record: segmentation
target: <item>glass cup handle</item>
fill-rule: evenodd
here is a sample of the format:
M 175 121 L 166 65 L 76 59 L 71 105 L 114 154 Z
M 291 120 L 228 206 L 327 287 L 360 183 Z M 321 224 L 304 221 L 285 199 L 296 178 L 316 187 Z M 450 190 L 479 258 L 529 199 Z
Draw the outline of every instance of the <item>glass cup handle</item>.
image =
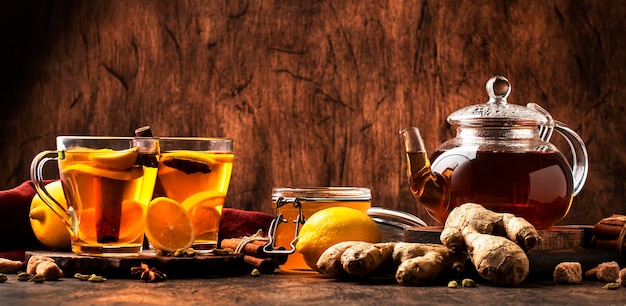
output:
M 268 231 L 269 241 L 263 248 L 264 252 L 268 254 L 293 254 L 295 251 L 295 245 L 298 239 L 300 227 L 301 224 L 304 224 L 305 220 L 302 209 L 302 204 L 297 198 L 293 200 L 293 202 L 288 201 L 281 197 L 276 202 L 276 210 L 275 214 L 276 216 L 271 222 Z M 287 223 L 288 221 L 284 219 L 282 213 L 279 213 L 279 208 L 291 202 L 296 209 L 297 207 L 299 211 L 297 218 L 292 222 L 296 223 L 295 229 L 294 238 L 290 243 L 291 249 L 275 249 L 276 235 L 278 227 L 281 223 Z
M 63 157 L 58 157 L 65 153 L 61 151 L 44 151 L 36 155 L 31 164 L 30 171 L 31 181 L 37 193 L 45 204 L 62 220 L 73 236 L 74 234 L 72 224 L 74 223 L 75 215 L 71 206 L 67 210 L 56 200 L 52 197 L 44 186 L 43 169 L 46 163 L 53 160 L 57 161 Z

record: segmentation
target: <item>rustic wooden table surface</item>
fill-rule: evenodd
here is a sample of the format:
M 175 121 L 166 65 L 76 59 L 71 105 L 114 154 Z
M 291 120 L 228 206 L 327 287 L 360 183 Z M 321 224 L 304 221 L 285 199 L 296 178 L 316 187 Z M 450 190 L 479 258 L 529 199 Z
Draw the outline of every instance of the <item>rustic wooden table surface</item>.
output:
M 271 275 L 263 275 L 255 277 L 248 275 L 195 279 L 174 279 L 159 283 L 147 283 L 131 279 L 110 279 L 102 283 L 93 283 L 71 278 L 63 278 L 59 281 L 38 284 L 30 282 L 18 282 L 12 274 L 7 282 L 0 284 L 0 299 L 3 305 L 45 305 L 68 304 L 95 305 L 127 304 L 140 305 L 192 305 L 196 304 L 225 305 L 237 304 L 246 305 L 309 305 L 313 304 L 342 305 L 438 305 L 446 304 L 465 305 L 527 305 L 626 305 L 626 288 L 611 290 L 602 289 L 603 283 L 587 281 L 577 285 L 568 285 L 556 284 L 550 281 L 527 282 L 518 287 L 510 288 L 497 287 L 482 283 L 476 288 L 449 289 L 445 285 L 425 287 L 407 287 L 398 285 L 391 279 L 377 279 L 364 282 L 341 282 L 324 278 L 316 274 L 293 274 L 278 273 Z

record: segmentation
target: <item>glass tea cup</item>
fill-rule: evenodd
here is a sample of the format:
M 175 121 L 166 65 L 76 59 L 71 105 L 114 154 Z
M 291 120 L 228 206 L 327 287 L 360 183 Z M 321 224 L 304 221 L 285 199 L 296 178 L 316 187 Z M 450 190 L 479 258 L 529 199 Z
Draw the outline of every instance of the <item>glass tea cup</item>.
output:
M 233 140 L 225 138 L 173 137 L 159 137 L 160 151 L 156 183 L 153 197 L 167 197 L 181 204 L 186 210 L 194 226 L 195 236 L 193 248 L 200 253 L 217 248 L 219 228 L 224 202 L 230 182 L 233 164 Z
M 158 140 L 150 138 L 80 136 L 58 136 L 57 141 L 57 151 L 42 151 L 33 159 L 30 170 L 31 179 L 38 194 L 46 205 L 50 207 L 65 224 L 71 235 L 71 244 L 72 252 L 83 255 L 112 255 L 116 256 L 135 255 L 142 251 L 144 235 L 146 208 L 151 198 L 156 178 L 158 146 Z M 68 206 L 67 208 L 56 201 L 45 189 L 43 171 L 46 163 L 55 160 L 58 164 L 59 174 Z

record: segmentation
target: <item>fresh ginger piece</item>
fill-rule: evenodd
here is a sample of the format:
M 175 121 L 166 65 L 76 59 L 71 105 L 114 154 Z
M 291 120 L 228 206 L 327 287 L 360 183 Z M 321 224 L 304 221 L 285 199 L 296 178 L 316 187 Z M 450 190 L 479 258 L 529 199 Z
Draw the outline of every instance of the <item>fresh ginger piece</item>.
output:
M 316 264 L 318 271 L 323 275 L 328 277 L 339 278 L 346 276 L 347 272 L 343 268 L 341 260 L 342 255 L 347 249 L 361 244 L 370 245 L 369 243 L 354 241 L 346 241 L 335 244 L 322 253 Z
M 34 275 L 39 275 L 43 276 L 46 281 L 52 281 L 57 280 L 63 276 L 63 271 L 59 268 L 55 262 L 45 261 L 38 264 L 36 270 L 36 274 Z
M 39 275 L 43 276 L 45 280 L 49 281 L 56 280 L 63 276 L 63 272 L 57 265 L 53 259 L 46 256 L 36 255 L 30 257 L 28 261 L 27 266 L 26 272 L 29 274 L 34 276 Z
M 386 272 L 392 272 L 396 270 L 395 278 L 401 285 L 426 285 L 447 274 L 451 271 L 458 272 L 462 271 L 465 258 L 464 253 L 452 253 L 445 246 L 432 244 L 395 242 L 389 243 L 371 243 L 350 241 L 336 244 L 325 251 L 317 262 L 318 271 L 327 277 L 342 278 L 353 276 L 365 277 Z
M 444 245 L 455 252 L 466 250 L 478 273 L 485 279 L 497 284 L 511 286 L 518 285 L 527 277 L 529 270 L 529 262 L 525 252 L 531 249 L 540 243 L 541 239 L 535 228 L 526 220 L 507 213 L 498 213 L 485 209 L 481 204 L 467 203 L 452 209 L 447 219 L 441 235 L 441 240 Z
M 626 287 L 626 268 L 623 268 L 623 269 L 619 271 L 617 282 L 617 283 L 621 285 L 619 286 Z
M 15 261 L 5 258 L 0 258 L 0 273 L 16 273 L 20 271 L 23 265 L 21 261 Z
M 37 275 L 36 271 L 37 267 L 40 263 L 48 261 L 49 262 L 53 262 L 55 261 L 51 258 L 46 256 L 37 255 L 35 255 L 30 257 L 27 263 L 27 265 L 26 272 L 31 275 Z
M 353 275 L 364 276 L 370 275 L 374 273 L 382 267 L 387 267 L 391 265 L 394 243 L 379 243 L 375 244 L 369 243 L 359 243 L 345 250 L 341 256 L 341 261 L 343 269 L 348 273 Z
M 454 253 L 444 246 L 435 244 L 415 243 L 397 243 L 394 249 L 393 257 L 394 261 L 398 266 L 396 273 L 396 278 L 397 282 L 403 285 L 426 285 L 431 283 L 448 272 L 459 273 L 464 270 L 465 257 L 463 253 Z

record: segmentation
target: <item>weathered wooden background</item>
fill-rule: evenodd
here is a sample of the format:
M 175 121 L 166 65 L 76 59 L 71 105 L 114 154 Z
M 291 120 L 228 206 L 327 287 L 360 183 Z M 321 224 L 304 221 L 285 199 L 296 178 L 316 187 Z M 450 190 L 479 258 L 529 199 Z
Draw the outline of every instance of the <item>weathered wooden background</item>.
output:
M 398 129 L 418 125 L 430 150 L 455 133 L 444 121 L 448 114 L 461 107 L 487 101 L 484 84 L 494 74 L 506 75 L 514 86 L 509 102 L 520 104 L 537 102 L 579 133 L 587 143 L 590 157 L 589 180 L 563 223 L 592 223 L 612 213 L 626 213 L 626 168 L 624 106 L 626 71 L 626 2 L 607 0 L 583 1 L 426 1 L 318 1 L 250 0 L 200 1 L 133 0 L 35 1 L 4 1 L 0 4 L 1 58 L 0 187 L 7 190 L 27 179 L 30 160 L 40 150 L 54 148 L 56 135 L 131 135 L 135 128 L 149 123 L 157 135 L 233 137 L 236 141 L 236 162 L 226 206 L 271 212 L 269 198 L 273 186 L 363 186 L 372 188 L 374 205 L 409 211 L 428 219 L 411 195 L 405 177 L 405 159 Z

